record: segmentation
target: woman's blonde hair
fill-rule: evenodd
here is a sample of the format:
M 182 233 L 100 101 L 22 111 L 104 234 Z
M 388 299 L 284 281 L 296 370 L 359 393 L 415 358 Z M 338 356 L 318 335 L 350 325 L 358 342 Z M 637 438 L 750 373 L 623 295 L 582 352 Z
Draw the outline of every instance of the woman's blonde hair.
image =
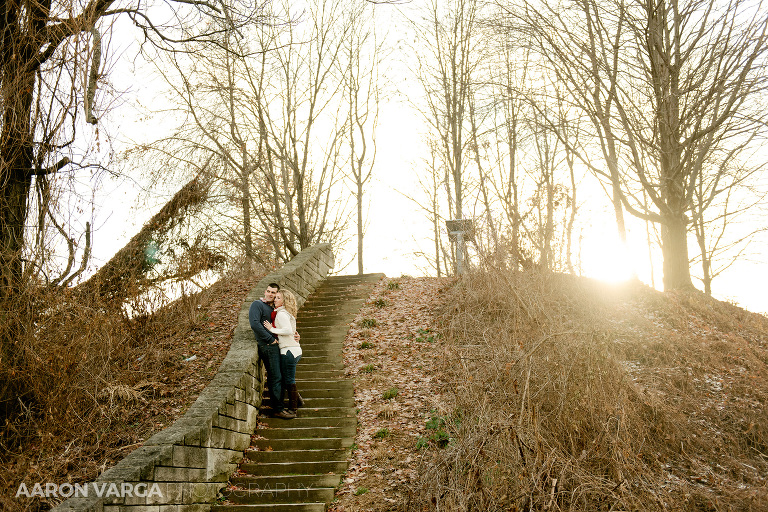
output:
M 290 290 L 283 288 L 278 291 L 277 293 L 282 295 L 283 299 L 283 305 L 288 312 L 295 318 L 298 312 L 297 302 L 295 296 Z

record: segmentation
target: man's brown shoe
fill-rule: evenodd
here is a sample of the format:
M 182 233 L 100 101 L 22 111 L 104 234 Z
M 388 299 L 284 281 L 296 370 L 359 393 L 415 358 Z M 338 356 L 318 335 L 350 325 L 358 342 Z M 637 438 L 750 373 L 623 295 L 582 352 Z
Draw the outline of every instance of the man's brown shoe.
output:
M 291 412 L 287 410 L 283 410 L 278 413 L 274 414 L 274 416 L 273 417 L 285 419 L 294 419 L 296 416 L 296 414 Z

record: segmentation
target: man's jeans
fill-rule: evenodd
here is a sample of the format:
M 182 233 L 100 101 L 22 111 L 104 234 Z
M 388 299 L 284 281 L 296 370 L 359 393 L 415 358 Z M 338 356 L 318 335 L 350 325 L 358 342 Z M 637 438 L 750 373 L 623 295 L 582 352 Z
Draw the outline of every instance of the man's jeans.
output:
M 282 376 L 283 382 L 286 386 L 295 384 L 295 377 L 297 364 L 301 358 L 301 355 L 295 358 L 289 348 L 286 353 L 280 357 L 281 374 Z
M 259 356 L 266 369 L 267 377 L 267 384 L 271 397 L 271 406 L 275 414 L 283 410 L 282 392 L 281 359 L 279 346 L 277 343 L 269 344 L 258 342 L 258 349 Z

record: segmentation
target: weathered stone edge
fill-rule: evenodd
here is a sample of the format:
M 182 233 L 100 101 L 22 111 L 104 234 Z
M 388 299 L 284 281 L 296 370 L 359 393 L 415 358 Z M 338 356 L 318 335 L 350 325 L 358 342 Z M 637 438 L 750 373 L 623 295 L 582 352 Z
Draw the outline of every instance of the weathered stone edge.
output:
M 250 304 L 260 297 L 268 284 L 274 282 L 294 292 L 299 307 L 326 277 L 335 264 L 331 244 L 318 244 L 301 252 L 282 268 L 266 276 L 250 291 L 242 305 L 230 349 L 216 375 L 183 416 L 172 425 L 148 439 L 145 443 L 85 487 L 87 494 L 70 498 L 54 508 L 52 512 L 183 511 L 207 511 L 249 444 L 251 434 L 255 429 L 263 390 L 264 378 L 254 337 L 248 319 Z M 138 488 L 144 496 L 139 496 L 125 490 Z M 148 484 L 142 487 L 135 485 L 121 487 L 123 483 Z

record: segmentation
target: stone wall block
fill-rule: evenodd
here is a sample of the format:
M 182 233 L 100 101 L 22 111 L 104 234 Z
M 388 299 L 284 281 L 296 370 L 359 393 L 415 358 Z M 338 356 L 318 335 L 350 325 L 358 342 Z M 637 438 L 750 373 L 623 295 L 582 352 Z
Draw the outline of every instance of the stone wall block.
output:
M 217 448 L 224 448 L 242 452 L 250 445 L 250 433 L 237 432 L 232 430 L 217 427 L 213 427 L 206 446 Z
M 172 466 L 176 467 L 203 468 L 207 469 L 213 461 L 237 459 L 243 452 L 224 449 L 219 449 L 208 447 L 184 446 L 173 446 L 173 453 Z
M 56 507 L 57 512 L 104 512 L 104 507 L 103 500 L 95 496 L 90 495 L 87 497 L 74 497 L 68 499 Z
M 213 423 L 213 427 L 218 427 L 232 431 L 245 433 L 249 431 L 246 421 L 240 420 L 219 414 L 216 418 Z
M 224 487 L 221 482 L 205 483 L 196 483 L 188 484 L 186 488 L 185 486 L 183 503 L 188 504 L 193 504 L 210 503 L 215 500 L 220 489 Z
M 155 479 L 159 482 L 197 482 L 206 481 L 207 470 L 204 468 L 189 468 L 183 467 L 157 466 L 155 469 Z

